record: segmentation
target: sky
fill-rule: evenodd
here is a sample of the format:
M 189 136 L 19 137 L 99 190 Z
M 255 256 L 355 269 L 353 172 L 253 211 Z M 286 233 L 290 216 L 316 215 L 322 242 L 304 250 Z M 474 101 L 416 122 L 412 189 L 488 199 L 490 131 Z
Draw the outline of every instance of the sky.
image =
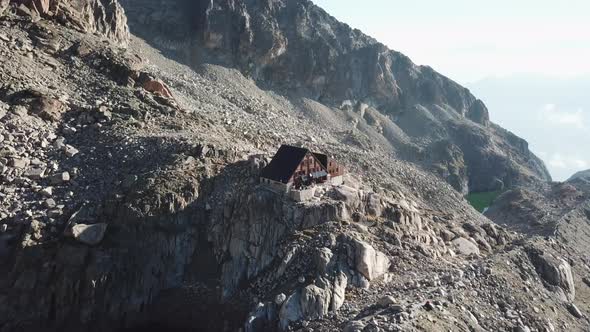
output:
M 488 106 L 492 120 L 529 141 L 532 150 L 543 158 L 555 179 L 564 180 L 581 168 L 590 168 L 590 151 L 579 144 L 577 148 L 562 148 L 558 142 L 571 143 L 571 131 L 579 132 L 575 139 L 590 138 L 590 107 L 581 95 L 566 96 L 571 84 L 588 84 L 590 80 L 579 79 L 585 77 L 590 78 L 590 0 L 499 0 L 493 1 L 471 0 L 364 0 L 361 5 L 358 0 L 312 0 L 333 16 L 355 28 L 359 29 L 395 50 L 408 56 L 417 64 L 428 65 L 443 74 L 473 90 Z M 522 82 L 536 83 L 534 81 L 547 81 L 542 90 L 550 94 L 524 93 L 521 97 L 512 95 L 503 102 L 500 94 L 510 92 L 501 84 L 514 85 L 523 90 L 536 88 Z M 560 80 L 558 93 L 548 89 L 553 80 Z M 556 139 L 548 143 L 547 130 Z M 513 103 L 522 104 L 522 108 L 510 107 Z M 524 119 L 537 119 L 527 123 Z M 519 116 L 510 116 L 517 111 Z

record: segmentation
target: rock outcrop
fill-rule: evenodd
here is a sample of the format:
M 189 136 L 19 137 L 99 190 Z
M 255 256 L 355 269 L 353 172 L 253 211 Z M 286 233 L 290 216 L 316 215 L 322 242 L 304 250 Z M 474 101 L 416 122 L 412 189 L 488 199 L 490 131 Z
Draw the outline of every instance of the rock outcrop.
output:
M 23 6 L 28 9 L 28 14 L 37 17 L 43 17 L 55 19 L 57 21 L 73 27 L 87 33 L 95 33 L 100 34 L 120 45 L 126 46 L 129 40 L 129 32 L 127 24 L 127 18 L 122 7 L 117 0 L 22 0 L 1 0 L 5 4 L 0 4 L 0 13 L 3 12 L 2 6 L 7 8 L 9 2 L 17 6 Z

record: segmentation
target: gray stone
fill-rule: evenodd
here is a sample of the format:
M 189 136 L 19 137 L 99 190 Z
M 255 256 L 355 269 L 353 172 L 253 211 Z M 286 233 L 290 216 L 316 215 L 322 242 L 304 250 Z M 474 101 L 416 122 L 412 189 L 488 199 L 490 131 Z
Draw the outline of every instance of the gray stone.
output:
M 76 128 L 67 126 L 62 129 L 62 133 L 67 136 L 75 134 L 77 132 Z
M 53 194 L 53 187 L 47 187 L 43 189 L 38 193 L 46 197 L 51 197 Z
M 27 110 L 24 106 L 18 105 L 17 106 L 11 107 L 11 112 L 16 115 L 23 118 L 27 116 L 28 115 L 28 111 Z
M 312 284 L 302 289 L 295 292 L 284 302 L 279 313 L 279 325 L 282 330 L 284 330 L 288 327 L 290 323 L 305 319 L 308 320 L 313 320 L 320 319 L 329 313 L 332 296 L 332 292 L 328 289 L 322 288 Z M 319 283 L 325 283 L 321 279 Z
M 333 255 L 332 251 L 328 248 L 320 248 L 316 253 L 314 258 L 316 266 L 317 271 L 321 274 L 327 273 L 328 267 L 332 259 Z
M 381 297 L 378 301 L 377 304 L 384 307 L 395 304 L 396 302 L 395 298 L 391 296 L 383 296 L 385 297 Z
M 444 229 L 443 228 L 440 232 L 440 235 L 443 240 L 443 241 L 448 242 L 452 241 L 455 237 L 455 234 L 448 230 Z
M 56 185 L 62 184 L 66 182 L 69 182 L 71 178 L 70 179 L 70 174 L 67 172 L 61 172 L 50 177 L 50 183 Z
M 82 243 L 90 245 L 98 245 L 103 239 L 108 226 L 106 223 L 99 223 L 97 224 L 88 225 L 84 224 L 79 224 L 72 227 L 72 234 L 75 239 Z
M 583 313 L 581 312 L 577 306 L 573 303 L 569 303 L 567 306 L 568 310 L 574 317 L 579 318 L 579 319 L 584 317 Z
M 301 311 L 305 319 L 309 319 L 313 320 L 322 318 L 328 313 L 331 299 L 331 295 L 330 291 L 319 287 L 315 285 L 309 285 L 303 289 L 301 293 Z
M 479 255 L 480 251 L 477 245 L 469 240 L 462 237 L 461 237 L 452 241 L 452 243 L 456 249 L 457 253 L 464 255 L 469 255 L 474 254 Z
M 280 305 L 285 302 L 286 299 L 286 295 L 282 293 L 279 293 L 275 298 L 275 304 Z
M 79 150 L 78 150 L 72 146 L 68 145 L 66 145 L 65 149 L 65 153 L 67 157 L 73 157 L 79 153 Z
M 29 165 L 30 164 L 30 160 L 26 158 L 13 158 L 11 161 L 10 165 L 15 168 L 22 169 L 23 169 Z
M 53 144 L 54 147 L 59 150 L 65 149 L 66 146 L 65 141 L 66 141 L 64 137 L 60 137 L 56 138 Z
M 388 257 L 384 254 L 376 250 L 369 244 L 363 241 L 355 240 L 354 246 L 355 248 L 355 254 L 356 270 L 364 276 L 369 281 L 373 280 L 383 275 L 388 271 L 390 264 Z
M 514 328 L 514 332 L 531 332 L 530 328 L 528 326 L 522 325 L 518 325 L 518 326 Z
M 348 284 L 348 279 L 347 275 L 343 272 L 339 271 L 335 278 L 332 293 L 332 300 L 330 310 L 334 312 L 340 309 L 343 304 L 344 305 L 346 288 Z
M 343 332 L 363 332 L 363 331 L 366 326 L 366 324 L 361 321 L 351 321 L 344 327 Z
M 25 176 L 29 178 L 34 180 L 38 180 L 44 177 L 46 169 L 44 168 L 31 168 L 25 172 Z
M 572 271 L 570 265 L 565 260 L 547 253 L 537 250 L 532 250 L 529 254 L 532 262 L 541 278 L 551 285 L 559 287 L 564 291 L 569 301 L 573 301 L 575 298 L 575 288 Z
M 368 194 L 366 206 L 366 210 L 369 215 L 378 217 L 381 216 L 382 212 L 381 197 L 377 194 L 373 193 L 369 193 L 371 194 Z
M 54 208 L 57 205 L 54 199 L 50 198 L 43 201 L 43 206 L 46 208 L 50 209 Z
M 352 188 L 345 186 L 339 186 L 334 188 L 333 193 L 334 197 L 338 200 L 342 201 L 351 209 L 359 209 L 361 201 L 360 200 L 360 196 L 358 191 Z

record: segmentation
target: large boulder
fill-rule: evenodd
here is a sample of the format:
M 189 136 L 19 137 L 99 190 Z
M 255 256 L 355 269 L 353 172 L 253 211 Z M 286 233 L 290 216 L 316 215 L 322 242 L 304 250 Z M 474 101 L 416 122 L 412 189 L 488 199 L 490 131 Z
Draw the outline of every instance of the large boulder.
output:
M 344 202 L 349 209 L 353 210 L 359 208 L 361 204 L 361 198 L 358 190 L 351 188 L 347 186 L 339 186 L 334 188 L 332 195 L 336 199 Z
M 304 318 L 312 320 L 319 319 L 328 313 L 330 306 L 332 295 L 330 290 L 321 288 L 315 285 L 309 285 L 303 289 L 301 293 L 300 304 L 301 302 L 301 312 Z
M 161 95 L 161 96 L 166 98 L 173 99 L 173 96 L 170 90 L 161 80 L 155 79 L 149 79 L 144 82 L 143 82 L 142 86 L 145 90 L 150 92 L 153 93 Z
M 465 238 L 461 237 L 458 238 L 452 241 L 452 242 L 458 254 L 467 255 L 475 254 L 479 255 L 480 251 L 477 245 L 471 241 Z
M 544 281 L 546 285 L 553 289 L 557 288 L 563 291 L 567 300 L 572 301 L 575 299 L 575 287 L 571 267 L 568 262 L 563 259 L 537 249 L 533 249 L 529 251 L 529 256 L 538 274 Z
M 369 281 L 373 280 L 385 274 L 388 270 L 391 264 L 389 258 L 381 252 L 376 250 L 369 244 L 363 241 L 357 240 L 354 243 L 354 257 L 356 270 L 365 277 Z
M 56 122 L 60 120 L 63 113 L 67 110 L 67 106 L 63 103 L 55 98 L 41 97 L 35 102 L 33 106 L 32 111 L 44 120 Z
M 308 285 L 302 289 L 297 290 L 283 303 L 279 313 L 279 329 L 286 330 L 290 323 L 302 320 L 314 320 L 321 319 L 330 312 L 334 312 L 340 309 L 345 299 L 345 292 L 348 282 L 348 278 L 344 272 L 340 271 L 336 274 L 333 282 L 325 278 L 318 278 L 317 283 Z
M 96 224 L 89 225 L 83 224 L 78 224 L 72 227 L 72 234 L 75 239 L 80 242 L 85 244 L 94 246 L 99 244 L 103 239 L 108 225 L 105 223 L 100 223 Z

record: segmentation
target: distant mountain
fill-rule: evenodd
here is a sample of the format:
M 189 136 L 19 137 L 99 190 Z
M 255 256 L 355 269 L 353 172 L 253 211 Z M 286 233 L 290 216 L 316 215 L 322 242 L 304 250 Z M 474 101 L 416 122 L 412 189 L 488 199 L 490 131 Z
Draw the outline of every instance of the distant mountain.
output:
M 590 101 L 587 97 L 587 93 L 590 89 L 590 77 L 583 77 L 564 79 L 522 74 L 514 76 L 495 78 L 489 78 L 466 85 L 486 103 L 491 111 L 492 120 L 520 136 L 525 138 L 530 142 L 532 150 L 544 160 L 553 176 L 557 180 L 566 180 L 569 176 L 577 171 L 590 168 L 590 152 L 584 144 L 577 144 L 590 141 Z
M 568 179 L 568 182 L 578 179 L 586 179 L 590 180 L 590 169 L 588 170 L 578 172 Z

